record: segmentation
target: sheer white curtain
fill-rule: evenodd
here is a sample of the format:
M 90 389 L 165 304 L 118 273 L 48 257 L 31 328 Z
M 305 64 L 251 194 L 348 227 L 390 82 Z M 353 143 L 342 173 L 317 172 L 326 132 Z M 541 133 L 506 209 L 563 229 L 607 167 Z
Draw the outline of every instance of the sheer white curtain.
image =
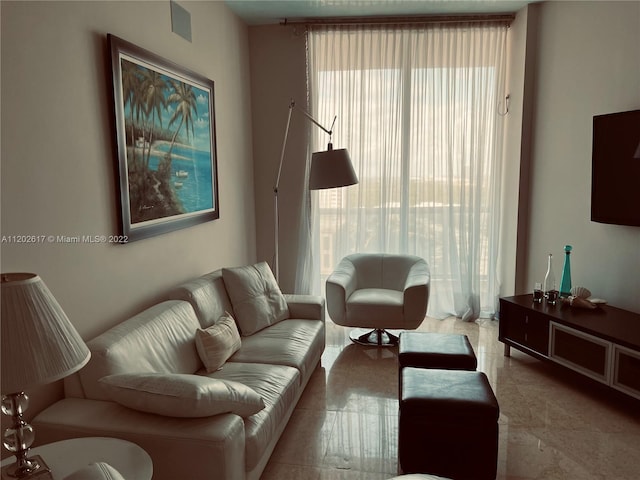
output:
M 504 96 L 505 56 L 507 25 L 468 24 L 451 26 L 436 25 L 383 27 L 321 27 L 308 32 L 308 76 L 311 112 L 318 120 L 330 122 L 334 115 L 338 115 L 333 138 L 336 148 L 348 148 L 361 183 L 355 186 L 311 193 L 310 203 L 303 207 L 301 241 L 307 254 L 298 264 L 299 287 L 317 293 L 341 257 L 354 252 L 412 253 L 428 260 L 432 276 L 428 315 L 441 318 L 453 314 L 469 320 L 495 313 L 499 286 L 497 277 L 503 121 L 500 106 Z M 327 136 L 316 130 L 312 136 L 312 151 L 326 149 Z

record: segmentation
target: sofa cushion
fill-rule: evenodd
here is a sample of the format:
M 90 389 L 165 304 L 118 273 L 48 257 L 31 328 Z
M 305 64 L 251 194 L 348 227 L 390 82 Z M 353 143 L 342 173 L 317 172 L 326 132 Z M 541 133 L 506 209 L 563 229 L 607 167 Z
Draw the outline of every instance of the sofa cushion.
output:
M 299 373 L 297 369 L 288 366 L 232 362 L 228 362 L 224 368 L 212 374 L 207 374 L 211 378 L 229 380 L 245 384 L 257 392 L 264 400 L 265 408 L 254 415 L 245 418 L 245 452 L 246 470 L 250 471 L 255 467 L 278 431 L 288 420 L 288 414 L 294 406 L 300 392 Z
M 155 305 L 108 330 L 87 343 L 92 355 L 89 362 L 79 373 L 82 394 L 87 398 L 102 400 L 109 399 L 98 382 L 101 377 L 115 374 L 143 372 L 173 373 L 192 374 L 202 368 L 202 363 L 198 355 L 194 340 L 195 332 L 200 325 L 190 304 L 186 302 L 173 300 Z
M 206 328 L 216 323 L 218 319 L 228 311 L 232 312 L 232 305 L 226 289 L 221 270 L 217 270 L 180 284 L 168 293 L 168 299 L 177 300 L 184 300 L 191 304 L 202 327 Z
M 99 381 L 113 401 L 136 410 L 172 417 L 205 417 L 229 412 L 245 417 L 252 415 L 263 409 L 265 405 L 261 397 L 249 387 L 241 383 L 220 379 L 214 379 L 198 375 L 148 373 L 108 375 Z
M 325 345 L 325 323 L 321 321 L 294 319 L 287 319 L 266 329 L 260 331 L 249 337 L 243 337 L 241 349 L 231 357 L 228 362 L 259 363 L 290 366 L 299 370 L 301 374 L 300 380 L 307 378 L 315 367 L 321 356 Z
M 289 317 L 289 313 L 287 303 L 277 283 L 269 266 L 265 261 L 254 265 L 232 268 L 223 268 L 222 273 L 225 284 L 232 303 L 234 312 L 242 335 L 247 336 Z
M 195 340 L 198 353 L 208 373 L 212 373 L 222 367 L 229 357 L 235 353 L 241 346 L 241 339 L 235 321 L 231 315 L 227 313 L 219 319 L 216 324 L 204 329 L 199 328 L 196 332 Z

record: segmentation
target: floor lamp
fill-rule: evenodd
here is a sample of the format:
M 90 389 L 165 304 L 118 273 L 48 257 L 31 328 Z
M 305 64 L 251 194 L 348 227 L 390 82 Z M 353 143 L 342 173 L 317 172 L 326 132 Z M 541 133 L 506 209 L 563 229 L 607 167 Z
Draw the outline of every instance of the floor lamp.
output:
M 299 109 L 306 118 L 329 135 L 329 143 L 326 151 L 316 152 L 312 154 L 309 182 L 309 190 L 315 190 L 348 186 L 358 183 L 358 179 L 352 165 L 348 151 L 344 149 L 338 149 L 334 150 L 331 141 L 332 131 L 337 115 L 334 119 L 330 129 L 325 128 L 308 113 L 304 109 Z M 293 111 L 296 102 L 292 100 L 289 105 L 289 110 L 278 170 L 274 188 L 274 215 L 275 221 L 274 230 L 275 250 L 274 267 L 276 280 L 279 284 L 279 219 L 278 200 L 279 186 L 287 141 Z

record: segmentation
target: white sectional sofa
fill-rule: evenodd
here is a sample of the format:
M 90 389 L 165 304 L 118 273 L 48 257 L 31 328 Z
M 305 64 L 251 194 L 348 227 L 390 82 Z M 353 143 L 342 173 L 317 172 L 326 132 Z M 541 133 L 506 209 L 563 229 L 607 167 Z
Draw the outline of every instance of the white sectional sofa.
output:
M 65 397 L 38 414 L 33 420 L 38 444 L 82 436 L 110 436 L 132 441 L 146 450 L 153 459 L 154 480 L 242 480 L 259 478 L 308 381 L 319 362 L 325 346 L 324 299 L 318 296 L 281 295 L 265 263 L 238 269 L 218 270 L 178 286 L 160 303 L 127 320 L 87 343 L 93 355 L 88 365 L 65 381 Z M 204 367 L 201 354 L 195 344 L 196 331 L 215 326 L 224 313 L 245 316 L 245 332 L 240 321 L 241 346 L 220 369 L 209 374 Z M 240 409 L 237 413 L 217 413 L 201 409 L 202 396 L 226 394 L 230 385 L 228 402 L 258 401 L 257 413 Z M 153 387 L 147 392 L 144 381 L 157 378 L 163 387 L 184 388 L 181 382 L 205 384 L 205 394 L 187 398 L 169 388 L 157 403 Z M 131 389 L 129 384 L 118 390 L 125 398 L 120 398 L 104 385 L 106 379 L 145 380 Z M 264 311 L 273 310 L 274 304 L 279 316 L 253 324 L 252 314 L 259 318 Z M 238 296 L 238 281 L 242 282 L 245 274 L 250 275 L 249 287 Z M 226 403 L 212 401 L 213 409 L 226 410 Z M 240 277 L 226 277 L 230 271 L 240 270 Z M 235 286 L 229 291 L 230 282 Z

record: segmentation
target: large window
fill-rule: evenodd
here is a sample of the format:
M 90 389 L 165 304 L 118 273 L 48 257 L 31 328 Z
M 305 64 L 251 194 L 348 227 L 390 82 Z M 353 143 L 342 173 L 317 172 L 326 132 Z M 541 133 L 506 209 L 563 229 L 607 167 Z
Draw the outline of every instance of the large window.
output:
M 314 192 L 314 241 L 320 258 L 316 271 L 323 281 L 343 256 L 353 252 L 378 252 L 407 253 L 423 256 L 430 265 L 432 277 L 429 315 L 441 317 L 453 314 L 469 318 L 494 314 L 498 289 L 496 280 L 502 133 L 502 121 L 498 105 L 503 93 L 506 26 L 488 25 L 460 25 L 448 27 L 436 26 L 392 28 L 341 27 L 312 30 L 309 35 L 309 80 L 311 107 L 316 117 L 323 119 L 338 115 L 334 136 L 336 147 L 349 149 L 360 183 L 351 187 Z M 326 137 L 315 133 L 314 150 L 326 149 Z

